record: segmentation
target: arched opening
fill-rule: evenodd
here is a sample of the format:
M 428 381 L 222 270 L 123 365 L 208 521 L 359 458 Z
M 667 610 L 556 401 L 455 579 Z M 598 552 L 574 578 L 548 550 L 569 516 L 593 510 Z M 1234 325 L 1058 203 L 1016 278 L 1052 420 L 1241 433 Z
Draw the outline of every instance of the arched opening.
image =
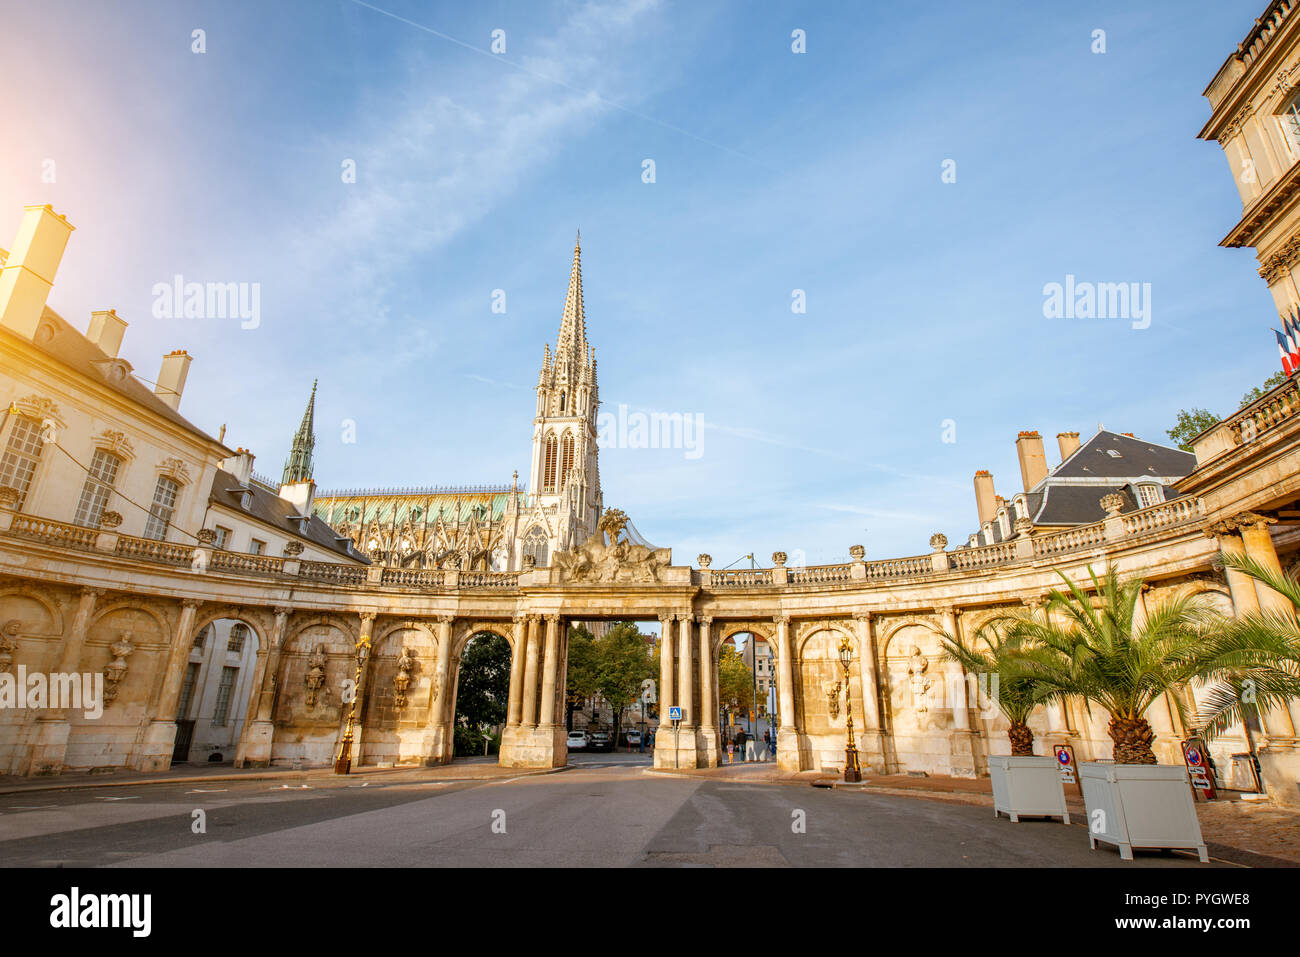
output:
M 502 734 L 506 724 L 509 699 L 512 652 L 510 643 L 504 636 L 491 632 L 481 631 L 471 636 L 459 656 L 454 689 L 453 754 L 455 758 L 489 757 L 499 753 Z
M 650 763 L 649 736 L 659 721 L 658 703 L 645 700 L 648 682 L 659 682 L 658 622 L 618 621 L 576 621 L 569 627 L 563 704 L 564 722 L 571 759 L 575 755 L 620 752 L 640 755 L 643 763 Z
M 728 744 L 733 745 L 732 760 L 744 760 L 749 751 L 748 743 L 754 741 L 756 758 L 763 756 L 757 753 L 759 748 L 766 748 L 769 759 L 775 753 L 778 701 L 774 652 L 771 643 L 762 635 L 748 631 L 738 631 L 729 634 L 720 642 L 716 658 L 716 682 L 718 707 L 719 747 L 726 761 Z
M 172 756 L 172 764 L 233 763 L 249 710 L 259 643 L 257 633 L 247 622 L 232 618 L 221 618 L 207 623 L 196 631 L 185 668 L 175 718 L 177 727 Z
M 557 459 L 558 441 L 552 432 L 545 437 L 544 450 L 542 492 L 556 492 L 557 470 L 558 466 Z
M 567 480 L 574 465 L 574 439 L 572 433 L 566 431 L 562 443 L 562 454 L 561 459 L 560 482 L 561 486 Z

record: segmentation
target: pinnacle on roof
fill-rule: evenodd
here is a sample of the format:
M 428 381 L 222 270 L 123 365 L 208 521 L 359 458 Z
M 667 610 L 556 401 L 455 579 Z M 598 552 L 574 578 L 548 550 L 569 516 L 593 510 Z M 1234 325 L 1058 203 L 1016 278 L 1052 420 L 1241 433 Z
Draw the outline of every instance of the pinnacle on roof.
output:
M 288 485 L 310 480 L 313 473 L 312 453 L 314 448 L 314 405 L 318 379 L 314 380 L 311 394 L 301 424 L 294 438 L 290 454 L 285 466 L 281 484 Z

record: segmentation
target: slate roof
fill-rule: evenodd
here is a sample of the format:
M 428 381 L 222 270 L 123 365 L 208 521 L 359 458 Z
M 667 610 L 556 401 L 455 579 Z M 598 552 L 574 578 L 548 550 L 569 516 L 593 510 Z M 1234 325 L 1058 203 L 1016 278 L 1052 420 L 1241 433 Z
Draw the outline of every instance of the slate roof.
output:
M 351 541 L 338 535 L 331 527 L 315 515 L 303 520 L 296 518 L 297 513 L 294 505 L 277 494 L 252 481 L 247 487 L 241 485 L 232 473 L 217 469 L 209 500 L 214 504 L 219 504 L 294 537 L 302 538 L 361 564 L 369 564 L 368 560 L 353 550 Z M 241 503 L 244 491 L 251 492 L 250 508 L 244 509 Z
M 199 428 L 164 402 L 149 388 L 129 372 L 120 376 L 113 375 L 114 367 L 120 368 L 124 361 L 110 357 L 52 309 L 45 306 L 35 340 L 29 341 L 7 329 L 0 328 L 0 334 L 28 344 L 66 366 L 211 443 L 217 444 L 217 440 Z M 40 327 L 47 324 L 54 329 L 53 336 L 47 339 L 40 333 Z
M 1196 465 L 1195 455 L 1179 449 L 1147 442 L 1133 437 L 1102 430 L 1080 446 L 1074 453 L 1049 474 L 1048 480 L 1063 478 L 1102 478 L 1133 479 L 1146 475 L 1182 478 L 1193 471 Z

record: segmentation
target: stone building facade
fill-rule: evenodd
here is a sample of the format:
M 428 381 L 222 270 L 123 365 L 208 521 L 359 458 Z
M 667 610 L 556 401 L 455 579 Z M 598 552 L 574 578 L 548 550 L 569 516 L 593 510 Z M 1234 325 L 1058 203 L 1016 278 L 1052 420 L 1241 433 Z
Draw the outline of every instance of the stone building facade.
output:
M 1100 516 L 1051 528 L 1013 521 L 1009 532 L 949 549 L 945 534 L 932 534 L 929 552 L 868 562 L 857 545 L 846 564 L 793 568 L 779 551 L 768 568 L 715 570 L 706 554 L 690 566 L 629 534 L 626 515 L 603 506 L 594 442 L 595 360 L 586 338 L 577 247 L 557 350 L 543 352 L 527 488 L 484 490 L 485 502 L 395 512 L 344 495 L 317 503 L 300 454 L 277 490 L 251 478 L 251 456 L 202 433 L 177 412 L 190 362 L 182 352 L 165 356 L 157 390 L 143 388 L 117 353 L 124 325 L 111 311 L 95 313 L 84 335 L 45 306 L 71 226 L 47 207 L 33 207 L 0 274 L 0 398 L 9 404 L 0 433 L 0 673 L 102 676 L 112 695 L 99 715 L 71 700 L 0 710 L 0 774 L 51 774 L 85 768 L 165 769 L 177 750 L 178 722 L 194 720 L 195 662 L 230 667 L 195 652 L 195 636 L 247 629 L 228 705 L 242 720 L 231 739 L 239 766 L 330 764 L 352 717 L 354 762 L 427 764 L 450 761 L 460 656 L 474 635 L 500 634 L 512 651 L 508 714 L 500 761 L 512 767 L 564 765 L 564 686 L 569 622 L 659 619 L 659 704 L 684 709 L 678 736 L 661 735 L 653 758 L 660 767 L 698 767 L 720 763 L 716 665 L 720 644 L 743 633 L 758 636 L 775 651 L 779 763 L 790 770 L 843 766 L 847 693 L 867 768 L 974 776 L 986 773 L 989 755 L 1009 752 L 1005 719 L 966 692 L 968 676 L 940 654 L 939 635 L 969 636 L 996 613 L 1041 604 L 1063 574 L 1076 581 L 1105 563 L 1148 580 L 1139 615 L 1173 596 L 1199 593 L 1226 614 L 1283 607 L 1281 596 L 1221 566 L 1220 555 L 1239 551 L 1287 572 L 1300 561 L 1300 390 L 1291 379 L 1196 438 L 1194 468 L 1163 482 L 1159 501 L 1129 501 L 1112 490 L 1099 498 Z M 1237 179 L 1247 208 L 1230 237 L 1255 246 L 1280 309 L 1297 301 L 1284 252 L 1295 243 L 1291 179 L 1300 180 L 1284 125 L 1299 48 L 1293 0 L 1274 2 L 1207 91 L 1215 115 L 1203 134 L 1224 144 L 1236 176 L 1249 158 L 1262 180 Z M 1300 701 L 1265 713 L 1253 737 L 1270 796 L 1300 802 Z M 1069 742 L 1081 761 L 1112 756 L 1104 717 L 1072 702 L 1037 712 L 1030 722 L 1040 749 Z M 1177 764 L 1187 727 L 1168 695 L 1149 711 L 1160 761 Z M 1221 765 L 1250 745 L 1238 727 L 1212 746 Z M 236 542 L 266 534 L 261 552 L 218 546 L 218 525 Z M 1202 688 L 1176 692 L 1192 716 Z M 846 681 L 837 651 L 845 640 L 853 655 Z

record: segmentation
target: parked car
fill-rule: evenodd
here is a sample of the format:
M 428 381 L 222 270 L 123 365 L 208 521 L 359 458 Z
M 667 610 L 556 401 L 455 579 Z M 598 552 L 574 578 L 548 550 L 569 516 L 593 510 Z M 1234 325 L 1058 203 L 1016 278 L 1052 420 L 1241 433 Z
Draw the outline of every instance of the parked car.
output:
M 630 730 L 625 733 L 625 742 L 628 747 L 638 747 L 641 743 L 641 732 L 638 730 Z
M 613 738 L 609 732 L 602 731 L 598 731 L 591 734 L 589 748 L 594 751 L 609 751 L 613 749 Z
M 590 743 L 590 736 L 584 731 L 577 730 L 569 732 L 566 741 L 567 750 L 586 750 Z

